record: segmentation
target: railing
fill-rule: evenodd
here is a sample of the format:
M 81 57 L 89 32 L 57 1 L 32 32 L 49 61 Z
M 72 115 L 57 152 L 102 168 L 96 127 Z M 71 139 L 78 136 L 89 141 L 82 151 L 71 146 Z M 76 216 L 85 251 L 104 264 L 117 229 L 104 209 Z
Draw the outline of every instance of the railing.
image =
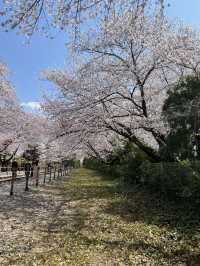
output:
M 9 179 L 7 178 L 12 177 L 12 168 L 10 167 L 0 167 L 0 182 L 5 179 Z M 17 174 L 18 176 L 22 176 L 24 175 L 25 177 L 25 172 L 24 168 L 18 168 Z
M 24 179 L 25 181 L 25 185 L 24 190 L 27 191 L 29 190 L 29 182 L 30 178 L 35 184 L 35 187 L 42 183 L 44 184 L 47 182 L 51 182 L 51 181 L 59 178 L 60 177 L 68 175 L 70 170 L 73 168 L 61 165 L 57 166 L 45 167 L 41 167 L 39 168 L 37 173 L 35 175 L 34 171 L 34 167 L 26 171 L 23 167 L 17 169 L 13 169 L 10 167 L 1 167 L 0 170 L 0 184 L 7 182 L 10 182 L 10 195 L 12 196 L 14 193 L 14 185 L 17 180 L 21 180 Z

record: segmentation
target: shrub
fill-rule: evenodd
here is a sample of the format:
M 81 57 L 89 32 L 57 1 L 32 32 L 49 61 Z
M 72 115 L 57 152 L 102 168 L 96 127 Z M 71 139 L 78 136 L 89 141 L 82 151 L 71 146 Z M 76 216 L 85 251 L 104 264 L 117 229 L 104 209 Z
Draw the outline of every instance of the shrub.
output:
M 63 164 L 68 167 L 79 168 L 81 164 L 80 165 L 80 160 L 72 159 L 67 159 L 63 161 Z
M 158 191 L 170 197 L 181 198 L 188 198 L 199 197 L 200 187 L 200 177 L 199 173 L 200 169 L 200 165 L 195 163 L 195 164 L 188 161 L 183 161 L 176 163 L 160 163 L 152 164 L 154 163 L 145 162 L 140 166 L 141 172 L 141 182 L 146 186 L 151 189 Z
M 145 159 L 147 159 L 146 155 L 132 144 L 129 142 L 125 142 L 123 146 L 121 147 L 115 147 L 112 152 L 112 153 L 107 156 L 108 157 L 103 160 L 99 160 L 94 158 L 85 158 L 83 163 L 84 167 L 97 170 L 114 178 L 121 178 L 123 179 L 125 183 L 137 183 L 139 179 L 141 173 L 140 168 L 140 166 Z
M 103 165 L 104 165 L 103 162 L 97 159 L 93 158 L 89 157 L 91 158 L 84 158 L 83 162 L 83 166 L 90 169 L 96 170 L 100 170 Z

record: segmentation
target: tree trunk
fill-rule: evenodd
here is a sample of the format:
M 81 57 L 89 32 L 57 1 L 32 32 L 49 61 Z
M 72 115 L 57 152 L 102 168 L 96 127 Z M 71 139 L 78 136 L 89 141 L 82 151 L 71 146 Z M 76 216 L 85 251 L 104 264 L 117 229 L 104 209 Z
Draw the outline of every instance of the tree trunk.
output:
M 131 136 L 129 140 L 133 143 L 147 155 L 152 162 L 160 162 L 162 161 L 161 157 L 158 153 L 157 151 L 156 151 L 152 148 L 147 146 L 139 140 L 134 136 Z

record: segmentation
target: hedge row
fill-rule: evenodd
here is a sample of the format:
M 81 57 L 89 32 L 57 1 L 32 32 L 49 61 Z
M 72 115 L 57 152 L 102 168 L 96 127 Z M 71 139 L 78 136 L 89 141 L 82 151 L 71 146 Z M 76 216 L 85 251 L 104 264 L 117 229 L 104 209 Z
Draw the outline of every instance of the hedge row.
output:
M 182 162 L 168 163 L 163 162 L 161 163 L 152 163 L 148 161 L 142 161 L 136 157 L 131 159 L 127 160 L 120 164 L 110 165 L 94 159 L 85 159 L 84 163 L 85 167 L 97 170 L 109 175 L 115 178 L 120 178 L 126 183 L 136 183 L 144 186 L 149 189 L 163 194 L 168 197 L 179 198 L 187 198 L 196 199 L 200 200 L 200 162 L 180 161 Z

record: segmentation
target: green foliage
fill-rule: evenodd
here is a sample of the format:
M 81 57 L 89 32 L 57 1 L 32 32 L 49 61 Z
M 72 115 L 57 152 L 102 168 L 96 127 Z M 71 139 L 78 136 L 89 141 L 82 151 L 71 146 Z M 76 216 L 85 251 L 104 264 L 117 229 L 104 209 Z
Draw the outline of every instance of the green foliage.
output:
M 25 160 L 29 162 L 33 162 L 39 160 L 40 154 L 37 146 L 29 145 L 28 144 L 28 149 L 24 151 L 23 156 L 22 156 Z
M 91 157 L 89 158 L 85 157 L 83 161 L 83 166 L 89 169 L 100 170 L 102 166 L 106 165 L 101 161 L 95 158 L 91 158 Z
M 80 168 L 80 160 L 72 159 L 65 159 L 65 161 L 64 159 L 62 163 L 67 167 Z
M 6 167 L 10 165 L 11 163 L 12 162 L 8 161 L 8 158 L 11 157 L 11 153 L 7 152 L 2 153 L 4 154 L 0 154 L 0 165 L 4 167 L 6 166 Z
M 191 159 L 195 157 L 200 159 L 200 118 L 199 114 L 200 100 L 200 78 L 192 76 L 189 76 L 184 78 L 173 88 L 168 92 L 168 97 L 165 102 L 163 109 L 163 114 L 164 118 L 170 127 L 170 132 L 167 138 L 166 143 L 167 145 L 161 149 L 161 153 L 165 160 L 172 161 L 178 158 L 181 160 L 189 158 Z M 196 145 L 196 153 L 194 149 Z
M 123 147 L 114 149 L 112 153 L 105 161 L 92 158 L 86 158 L 84 161 L 84 167 L 96 170 L 111 177 L 120 179 L 120 186 L 132 184 L 138 184 L 147 188 L 153 191 L 160 192 L 163 196 L 175 199 L 183 198 L 186 199 L 200 200 L 200 163 L 187 160 L 183 160 L 178 162 L 173 162 L 151 163 L 143 153 L 130 143 L 126 143 Z
M 80 160 L 74 160 L 73 167 L 76 168 L 80 168 Z
M 199 199 L 200 193 L 200 177 L 199 173 L 200 169 L 200 164 L 190 162 L 186 160 L 181 162 L 173 163 L 159 163 L 153 164 L 147 161 L 142 164 L 140 168 L 141 168 L 142 175 L 141 182 L 149 188 L 156 191 L 160 192 L 166 196 L 174 198 L 192 198 Z
M 98 170 L 105 174 L 112 176 L 114 178 L 121 178 L 123 179 L 125 183 L 137 183 L 139 179 L 140 173 L 140 166 L 143 161 L 148 159 L 146 155 L 136 147 L 136 146 L 129 142 L 125 142 L 123 146 L 114 148 L 112 152 L 104 161 L 93 158 L 85 158 L 83 164 L 86 168 Z
M 22 167 L 24 166 L 24 164 L 28 161 L 22 156 L 15 156 L 15 161 L 17 161 L 18 165 Z

